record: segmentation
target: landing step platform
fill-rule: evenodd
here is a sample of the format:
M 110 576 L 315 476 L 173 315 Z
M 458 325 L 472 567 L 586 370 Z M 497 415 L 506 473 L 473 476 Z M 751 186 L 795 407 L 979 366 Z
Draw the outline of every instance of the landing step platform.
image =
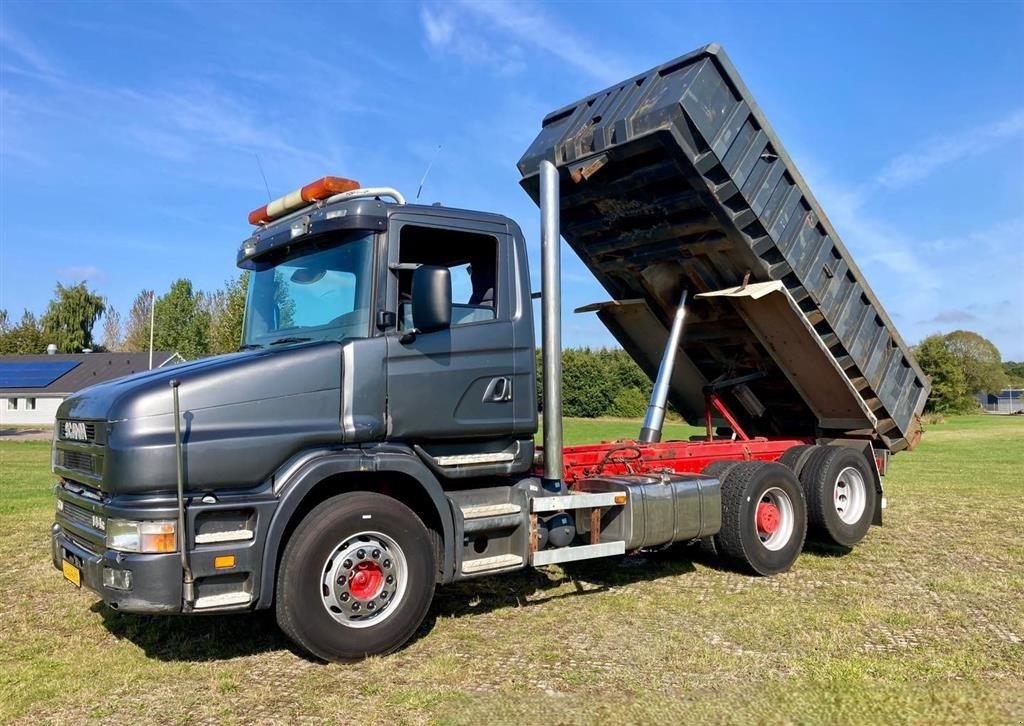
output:
M 512 554 L 507 554 L 477 559 L 462 562 L 462 574 L 474 574 L 484 572 L 501 570 L 522 565 L 523 561 L 523 557 Z
M 464 507 L 462 509 L 464 519 L 474 519 L 499 516 L 513 514 L 517 514 L 521 512 L 521 506 L 513 503 L 501 503 L 497 504 L 493 504 Z
M 536 566 L 618 555 L 625 554 L 625 541 L 615 541 L 597 544 L 542 550 L 535 552 L 531 555 L 531 565 Z

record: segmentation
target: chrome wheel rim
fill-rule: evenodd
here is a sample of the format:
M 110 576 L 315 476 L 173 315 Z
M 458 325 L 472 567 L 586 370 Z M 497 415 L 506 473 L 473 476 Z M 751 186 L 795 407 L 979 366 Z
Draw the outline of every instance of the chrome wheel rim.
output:
M 789 495 L 779 487 L 771 487 L 763 493 L 753 513 L 755 531 L 762 545 L 768 550 L 775 551 L 782 549 L 791 539 L 796 525 L 796 518 L 793 503 Z
M 408 566 L 405 554 L 394 539 L 380 532 L 364 531 L 346 538 L 334 548 L 321 569 L 322 574 L 320 587 L 322 603 L 333 619 L 348 627 L 359 628 L 370 627 L 386 620 L 398 607 L 407 592 Z
M 856 467 L 846 467 L 837 475 L 833 490 L 833 503 L 838 516 L 843 523 L 850 525 L 856 524 L 863 516 L 866 506 L 866 484 L 862 473 Z

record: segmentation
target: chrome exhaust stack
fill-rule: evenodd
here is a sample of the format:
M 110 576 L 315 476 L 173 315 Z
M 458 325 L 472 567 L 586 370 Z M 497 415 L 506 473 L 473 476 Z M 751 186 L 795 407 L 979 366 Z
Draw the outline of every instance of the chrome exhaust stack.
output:
M 564 474 L 563 461 L 562 406 L 561 312 L 560 263 L 560 214 L 559 173 L 555 165 L 549 161 L 541 161 L 540 166 L 540 190 L 542 269 L 542 369 L 544 396 L 542 417 L 543 427 L 544 484 L 561 484 Z
M 683 328 L 687 290 L 684 289 L 674 316 L 670 332 L 656 380 L 653 387 L 649 406 L 639 436 L 639 441 L 643 443 L 656 443 L 661 441 L 669 388 Z

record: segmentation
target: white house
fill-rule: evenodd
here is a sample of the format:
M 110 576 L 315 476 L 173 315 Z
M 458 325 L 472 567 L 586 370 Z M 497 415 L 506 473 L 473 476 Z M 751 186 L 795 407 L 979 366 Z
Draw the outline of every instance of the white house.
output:
M 120 377 L 147 370 L 149 366 L 149 351 L 138 353 L 103 353 L 22 355 L 0 356 L 0 425 L 52 425 L 58 408 L 65 397 L 86 387 Z M 182 359 L 177 353 L 153 351 L 153 367 L 160 367 Z

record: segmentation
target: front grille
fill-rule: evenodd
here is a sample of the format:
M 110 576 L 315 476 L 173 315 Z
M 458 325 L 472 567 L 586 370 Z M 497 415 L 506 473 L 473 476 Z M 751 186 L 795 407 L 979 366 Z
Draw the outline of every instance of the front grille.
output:
M 67 469 L 78 471 L 92 475 L 96 474 L 94 459 L 93 455 L 75 451 L 67 451 L 65 450 L 60 452 L 60 465 Z
M 65 500 L 62 506 L 62 512 L 65 518 L 68 520 L 89 528 L 93 528 L 93 516 L 91 512 L 84 508 Z
M 60 440 L 77 441 L 91 443 L 96 443 L 96 423 L 87 421 L 86 422 L 76 421 L 58 421 L 58 436 Z M 76 433 L 81 431 L 81 426 L 84 426 L 84 439 L 79 435 L 68 435 L 73 429 Z

